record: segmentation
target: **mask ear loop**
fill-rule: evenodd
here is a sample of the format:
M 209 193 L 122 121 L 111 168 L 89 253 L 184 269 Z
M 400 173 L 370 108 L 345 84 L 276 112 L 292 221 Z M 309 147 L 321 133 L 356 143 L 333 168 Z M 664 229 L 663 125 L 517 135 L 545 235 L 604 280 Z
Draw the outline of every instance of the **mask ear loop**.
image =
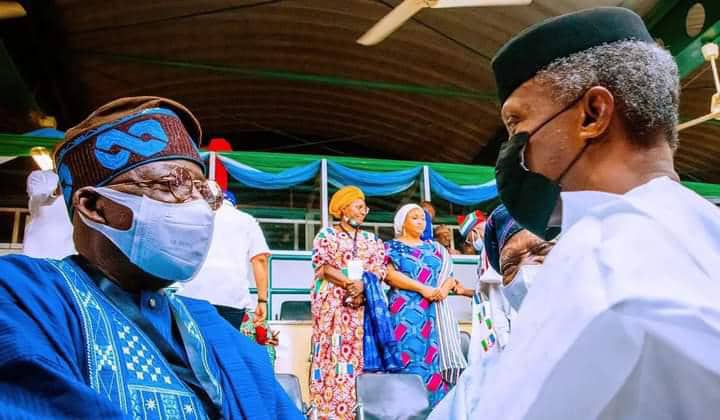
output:
M 519 153 L 520 153 L 520 165 L 525 172 L 530 172 L 530 171 L 526 164 L 525 159 L 525 152 L 529 141 L 529 137 L 528 136 L 528 141 L 523 145 Z
M 588 140 L 583 147 L 577 154 L 575 157 L 566 168 L 560 175 L 555 182 L 562 187 L 561 181 L 572 168 L 579 160 L 583 155 L 587 149 L 592 143 L 592 141 Z
M 519 152 L 520 154 L 520 166 L 527 172 L 531 172 L 526 164 L 525 157 L 525 153 L 527 146 L 530 142 L 533 135 L 534 135 L 552 121 L 560 115 L 568 110 L 578 103 L 584 96 L 586 92 L 584 92 L 567 105 L 551 116 L 542 123 L 531 132 L 528 132 L 528 138 L 527 140 Z M 570 168 L 569 166 L 562 174 L 560 180 Z M 580 157 L 576 157 L 571 165 L 575 163 L 575 161 Z M 584 148 L 582 152 L 580 153 L 584 152 Z

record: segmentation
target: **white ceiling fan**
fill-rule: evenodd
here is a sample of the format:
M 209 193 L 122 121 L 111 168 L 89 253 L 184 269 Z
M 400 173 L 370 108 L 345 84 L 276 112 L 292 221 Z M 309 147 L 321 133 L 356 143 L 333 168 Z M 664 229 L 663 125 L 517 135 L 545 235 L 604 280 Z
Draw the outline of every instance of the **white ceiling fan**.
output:
M 711 120 L 720 120 L 720 81 L 716 61 L 718 58 L 720 48 L 714 43 L 706 43 L 701 49 L 703 55 L 706 61 L 710 62 L 712 69 L 716 92 L 712 95 L 710 103 L 710 113 L 698 118 L 688 121 L 677 126 L 678 131 L 698 125 Z
M 424 8 L 445 8 L 468 7 L 507 6 L 513 6 L 528 5 L 532 3 L 532 0 L 404 0 L 389 13 L 380 20 L 361 37 L 356 41 L 360 44 L 368 46 L 377 44 L 383 40 L 391 34 L 417 13 Z
M 17 18 L 26 16 L 28 14 L 24 8 L 20 3 L 12 1 L 0 1 L 0 20 L 5 19 Z

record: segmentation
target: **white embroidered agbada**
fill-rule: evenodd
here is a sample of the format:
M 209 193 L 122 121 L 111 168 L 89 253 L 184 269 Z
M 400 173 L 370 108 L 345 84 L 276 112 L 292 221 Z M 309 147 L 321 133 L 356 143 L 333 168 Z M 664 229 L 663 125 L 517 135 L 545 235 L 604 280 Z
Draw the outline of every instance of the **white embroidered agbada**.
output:
M 563 236 L 547 258 L 515 321 L 510 343 L 499 356 L 483 359 L 483 363 L 471 367 L 461 379 L 451 400 L 443 401 L 432 414 L 431 419 L 654 419 L 703 419 L 715 417 L 720 410 L 720 295 L 720 209 L 665 176 L 653 180 L 623 195 L 594 192 L 563 193 Z
M 472 300 L 472 332 L 470 346 L 468 354 L 468 361 L 470 365 L 480 363 L 480 359 L 492 353 L 502 350 L 508 344 L 510 333 L 511 321 L 516 314 L 503 294 L 502 289 L 502 278 L 489 264 L 484 250 L 481 255 L 478 267 L 478 279 Z

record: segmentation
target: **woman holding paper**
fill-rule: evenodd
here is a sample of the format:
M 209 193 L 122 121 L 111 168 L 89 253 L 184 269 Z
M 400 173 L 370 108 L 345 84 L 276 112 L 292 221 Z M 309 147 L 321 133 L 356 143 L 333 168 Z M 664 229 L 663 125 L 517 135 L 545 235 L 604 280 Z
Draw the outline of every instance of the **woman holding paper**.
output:
M 313 325 L 312 343 L 313 347 L 310 375 L 310 391 L 312 403 L 318 408 L 319 418 L 354 419 L 355 395 L 355 376 L 363 371 L 363 325 L 364 319 L 363 272 L 371 272 L 381 279 L 385 277 L 385 253 L 383 243 L 374 234 L 360 229 L 368 212 L 362 191 L 355 187 L 349 186 L 338 190 L 331 199 L 329 210 L 338 223 L 319 232 L 314 241 L 312 262 L 315 270 L 315 278 L 311 294 Z

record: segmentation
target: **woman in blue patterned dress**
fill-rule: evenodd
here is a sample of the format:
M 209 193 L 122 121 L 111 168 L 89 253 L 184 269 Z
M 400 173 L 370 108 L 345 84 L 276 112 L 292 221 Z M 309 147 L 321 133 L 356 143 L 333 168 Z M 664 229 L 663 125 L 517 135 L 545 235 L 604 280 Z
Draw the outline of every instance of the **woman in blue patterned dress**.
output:
M 444 254 L 435 242 L 420 240 L 425 227 L 425 216 L 423 210 L 415 204 L 408 204 L 400 209 L 396 215 L 394 225 L 396 238 L 385 244 L 388 263 L 386 281 L 391 287 L 388 297 L 390 313 L 393 323 L 395 337 L 399 343 L 400 357 L 405 373 L 415 373 L 422 377 L 430 396 L 430 402 L 433 407 L 448 392 L 448 385 L 443 379 L 440 368 L 438 332 L 436 326 L 435 302 L 446 298 L 449 292 L 454 286 L 454 280 L 450 279 L 440 285 Z

